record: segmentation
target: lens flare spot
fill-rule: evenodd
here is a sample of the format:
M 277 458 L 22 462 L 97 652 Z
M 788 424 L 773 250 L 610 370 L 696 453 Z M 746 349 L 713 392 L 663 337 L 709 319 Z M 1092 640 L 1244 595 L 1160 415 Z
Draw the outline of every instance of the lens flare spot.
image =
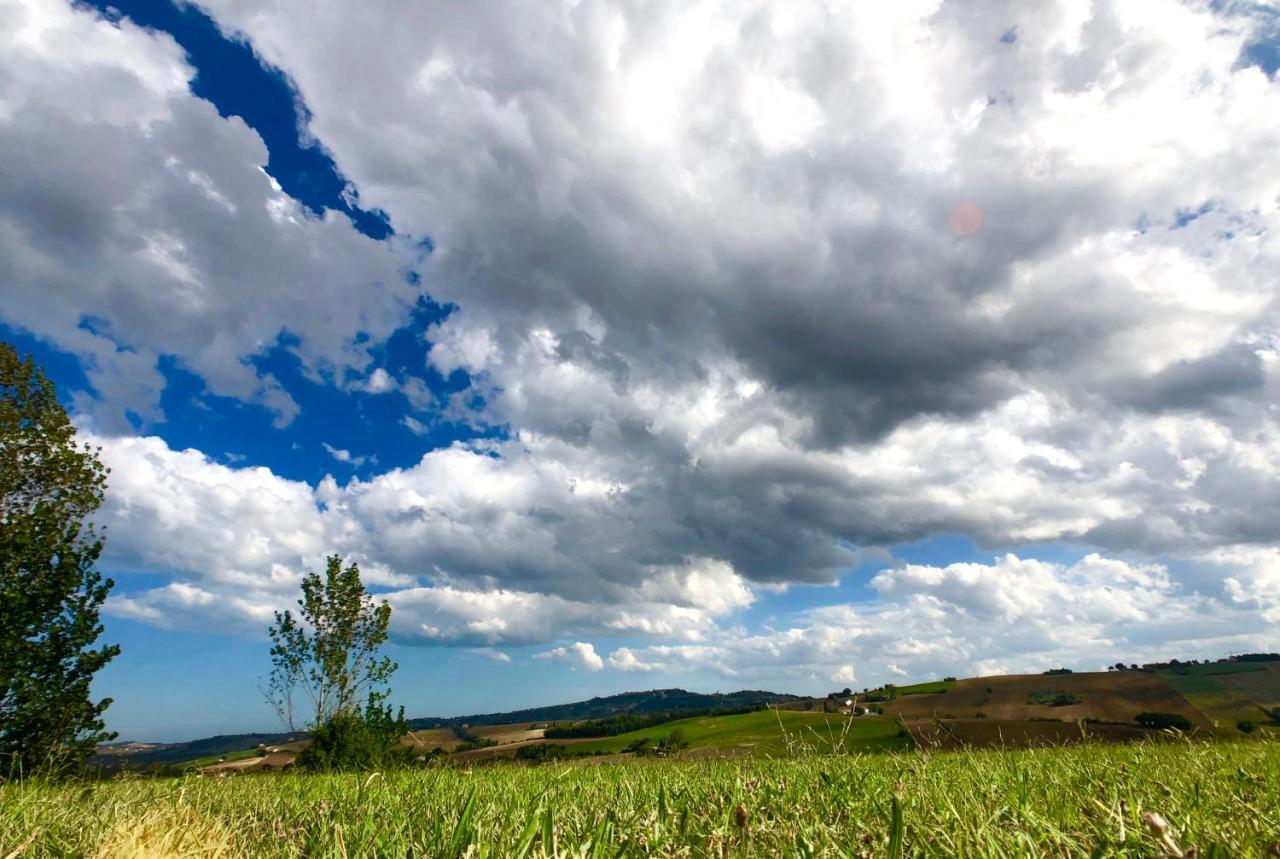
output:
M 965 203 L 956 207 L 949 216 L 949 224 L 951 229 L 955 234 L 964 236 L 976 234 L 982 226 L 983 216 L 981 209 L 972 203 Z

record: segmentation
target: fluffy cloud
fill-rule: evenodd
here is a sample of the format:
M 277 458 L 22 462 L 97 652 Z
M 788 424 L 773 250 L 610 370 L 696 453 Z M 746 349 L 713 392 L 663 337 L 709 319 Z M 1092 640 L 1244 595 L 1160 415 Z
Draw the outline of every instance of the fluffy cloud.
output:
M 122 22 L 114 24 L 58 0 L 0 0 L 0 16 L 7 22 L 0 40 L 0 199 L 0 279 L 6 286 L 0 318 L 80 356 L 100 399 L 79 401 L 107 428 L 127 428 L 127 412 L 149 421 L 161 418 L 159 357 L 170 356 L 201 377 L 211 392 L 264 404 L 287 424 L 298 407 L 273 377 L 257 372 L 247 360 L 276 344 L 284 332 L 306 371 L 342 377 L 369 364 L 367 341 L 377 343 L 405 320 L 416 293 L 404 279 L 413 254 L 359 234 L 345 216 L 329 211 L 318 218 L 284 193 L 262 169 L 268 153 L 260 138 L 238 118 L 222 118 L 213 105 L 191 95 L 187 85 L 195 73 L 171 38 Z
M 583 642 L 575 642 L 566 647 L 560 647 L 538 654 L 538 658 L 545 658 L 564 662 L 575 667 L 581 667 L 588 671 L 600 671 L 604 666 L 604 662 L 596 652 L 592 644 Z
M 399 642 L 486 648 L 553 643 L 568 638 L 646 638 L 654 644 L 618 647 L 606 658 L 609 668 L 630 672 L 705 670 L 735 678 L 778 676 L 816 678 L 845 685 L 916 674 L 1038 669 L 1049 663 L 1094 664 L 1159 656 L 1264 648 L 1280 615 L 1279 563 L 1274 549 L 1212 550 L 1178 566 L 1089 555 L 1070 566 L 1004 554 L 991 563 L 886 566 L 869 581 L 877 600 L 812 609 L 786 627 L 755 633 L 725 627 L 756 595 L 753 587 L 724 563 L 691 558 L 660 567 L 635 559 L 627 566 L 555 578 L 555 568 L 573 559 L 551 543 L 534 544 L 562 534 L 553 526 L 586 498 L 599 507 L 577 508 L 584 520 L 606 529 L 612 503 L 607 492 L 581 493 L 562 478 L 558 496 L 533 473 L 518 474 L 482 451 L 454 448 L 428 454 L 417 467 L 343 485 L 327 478 L 317 490 L 258 468 L 231 468 L 193 451 L 173 451 L 157 439 L 94 439 L 114 471 L 103 520 L 109 532 L 108 568 L 167 571 L 179 578 L 173 584 L 112 599 L 109 611 L 177 629 L 196 625 L 259 633 L 273 610 L 290 605 L 302 570 L 316 568 L 329 550 L 360 560 L 366 577 L 393 604 L 393 633 Z M 551 658 L 604 667 L 605 660 L 580 648 L 558 647 Z M 960 511 L 976 502 L 968 495 L 940 494 Z M 472 487 L 470 496 L 457 497 L 459 486 Z
M 622 648 L 609 657 L 610 666 L 623 670 L 643 670 L 652 665 L 667 671 L 714 671 L 726 677 L 780 677 L 844 685 L 892 682 L 903 676 L 920 677 L 949 674 L 1037 672 L 1064 664 L 1097 670 L 1116 662 L 1166 658 L 1172 653 L 1203 655 L 1267 648 L 1274 639 L 1274 622 L 1230 597 L 1215 599 L 1182 591 L 1163 566 L 1131 563 L 1090 554 L 1073 565 L 1046 563 L 1009 554 L 986 564 L 964 563 L 940 567 L 912 565 L 881 571 L 871 582 L 880 597 L 874 602 L 823 607 L 807 613 L 795 626 L 752 635 L 734 635 L 696 645 L 657 645 L 638 649 Z
M 666 666 L 658 663 L 642 661 L 631 648 L 622 647 L 615 650 L 608 658 L 609 667 L 622 671 L 647 672 L 658 670 L 665 670 Z
M 416 467 L 340 485 L 329 477 L 317 487 L 281 478 L 264 468 L 234 468 L 211 460 L 196 450 L 174 451 L 158 438 L 94 438 L 113 474 L 102 521 L 111 536 L 106 561 L 110 569 L 168 572 L 179 582 L 112 601 L 112 611 L 174 627 L 213 620 L 235 629 L 259 629 L 272 611 L 292 604 L 302 572 L 319 567 L 327 553 L 336 551 L 360 562 L 366 580 L 383 590 L 395 609 L 393 633 L 404 642 L 477 645 L 546 643 L 575 631 L 584 635 L 656 635 L 696 641 L 714 628 L 716 620 L 750 604 L 755 597 L 742 578 L 721 562 L 675 557 L 667 565 L 617 560 L 605 567 L 609 546 L 596 548 L 601 570 L 579 569 L 574 577 L 556 576 L 562 566 L 575 562 L 572 545 L 560 547 L 540 525 L 558 508 L 564 521 L 575 511 L 608 527 L 610 500 L 605 492 L 594 497 L 562 472 L 513 471 L 483 451 L 457 447 L 428 453 Z

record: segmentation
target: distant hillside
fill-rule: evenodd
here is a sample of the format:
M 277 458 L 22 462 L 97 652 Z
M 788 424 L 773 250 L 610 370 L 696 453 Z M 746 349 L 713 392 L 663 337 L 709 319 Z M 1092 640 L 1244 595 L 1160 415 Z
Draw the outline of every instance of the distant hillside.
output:
M 447 718 L 418 718 L 410 720 L 410 726 L 416 730 L 444 725 L 488 725 L 597 718 L 621 714 L 643 714 L 677 711 L 705 711 L 715 709 L 737 709 L 766 704 L 781 704 L 807 700 L 799 696 L 758 690 L 706 694 L 690 692 L 680 689 L 663 689 L 598 697 L 585 701 L 499 713 L 479 714 Z
M 211 756 L 222 755 L 253 748 L 260 744 L 270 746 L 306 737 L 304 732 L 289 733 L 260 733 L 221 735 L 186 742 L 165 744 L 151 744 L 137 743 L 117 744 L 101 747 L 98 754 L 90 759 L 90 765 L 110 770 L 126 768 L 134 770 L 148 769 L 157 766 Z

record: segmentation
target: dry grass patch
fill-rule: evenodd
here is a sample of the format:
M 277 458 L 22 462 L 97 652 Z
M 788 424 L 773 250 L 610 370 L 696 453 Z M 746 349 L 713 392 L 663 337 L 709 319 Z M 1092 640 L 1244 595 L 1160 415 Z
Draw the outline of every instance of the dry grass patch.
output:
M 237 849 L 234 837 L 222 822 L 204 817 L 185 803 L 176 806 L 156 808 L 141 815 L 126 819 L 110 831 L 92 855 L 97 859 L 226 859 L 245 855 Z

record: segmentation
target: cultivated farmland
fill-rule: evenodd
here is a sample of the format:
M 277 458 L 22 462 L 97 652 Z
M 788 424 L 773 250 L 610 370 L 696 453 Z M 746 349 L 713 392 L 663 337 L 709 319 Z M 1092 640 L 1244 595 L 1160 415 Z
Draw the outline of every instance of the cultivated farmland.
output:
M 1269 720 L 1268 710 L 1280 704 L 1280 662 L 1222 662 L 1179 665 L 1157 671 L 1160 677 L 1189 700 L 1209 721 L 1218 734 L 1237 734 L 1236 723 L 1243 720 L 1265 723 Z
M 1134 671 L 1048 675 L 1011 675 L 962 679 L 946 692 L 906 695 L 878 704 L 887 715 L 911 721 L 922 720 L 972 718 L 981 713 L 993 720 L 1024 721 L 1045 718 L 1069 722 L 1091 719 L 1113 722 L 1132 722 L 1138 713 L 1153 711 L 1181 714 L 1203 729 L 1211 729 L 1211 723 L 1184 696 L 1155 674 Z M 1063 692 L 1078 697 L 1079 703 L 1062 706 L 1033 702 L 1038 693 Z

